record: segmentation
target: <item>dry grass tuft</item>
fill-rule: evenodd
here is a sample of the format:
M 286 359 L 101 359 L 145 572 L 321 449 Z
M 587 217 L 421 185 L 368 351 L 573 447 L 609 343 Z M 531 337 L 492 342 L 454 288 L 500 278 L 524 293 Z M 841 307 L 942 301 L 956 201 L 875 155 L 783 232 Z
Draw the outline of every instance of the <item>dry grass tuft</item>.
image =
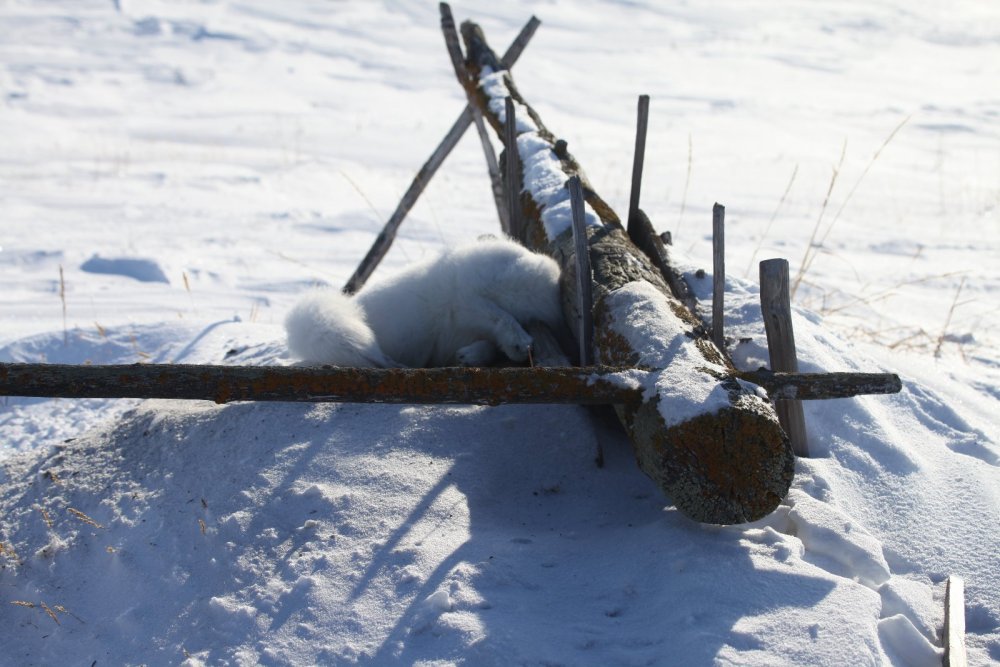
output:
M 59 266 L 59 294 L 62 306 L 62 313 L 64 329 L 64 345 L 68 345 L 67 303 L 65 293 L 65 286 L 64 271 L 61 263 Z
M 813 261 L 839 219 L 842 213 L 881 154 L 899 132 L 909 121 L 911 117 L 907 116 L 893 129 L 875 152 L 839 207 L 832 220 L 826 227 L 820 237 L 819 232 L 833 189 L 843 165 L 847 144 L 845 140 L 839 162 L 833 173 L 830 184 L 819 215 L 790 291 L 791 298 L 794 298 L 798 287 L 809 270 Z
M 39 511 L 45 524 L 50 529 L 54 528 L 54 523 L 46 509 L 42 507 L 36 507 L 37 511 Z
M 86 524 L 90 525 L 97 528 L 104 528 L 104 526 L 100 524 L 82 512 L 74 508 L 68 508 L 67 511 L 73 515 L 79 520 Z
M 686 201 L 689 189 L 691 179 L 693 158 L 693 143 L 691 134 L 689 132 L 688 137 L 688 153 L 687 168 L 684 189 L 683 188 L 681 207 L 674 235 L 676 238 L 680 228 L 684 213 L 686 209 Z
M 934 358 L 940 358 L 942 346 L 946 338 L 949 327 L 956 308 L 960 305 L 958 301 L 967 278 L 964 275 L 957 288 L 951 305 L 948 312 L 941 332 L 937 339 L 934 354 Z
M 749 277 L 754 267 L 755 259 L 759 252 L 772 227 L 772 226 L 789 194 L 798 172 L 799 165 L 795 164 L 790 179 L 773 213 L 760 237 L 751 257 L 744 275 L 745 279 Z
M 52 620 L 56 622 L 57 625 L 62 625 L 58 618 L 55 612 L 47 605 L 43 601 L 39 603 L 41 607 Z
M 794 300 L 797 290 L 810 266 L 817 251 L 816 239 L 829 203 L 831 195 L 836 183 L 846 155 L 847 142 L 845 138 L 838 164 L 833 169 L 830 182 L 817 219 L 795 278 L 790 289 L 790 299 Z

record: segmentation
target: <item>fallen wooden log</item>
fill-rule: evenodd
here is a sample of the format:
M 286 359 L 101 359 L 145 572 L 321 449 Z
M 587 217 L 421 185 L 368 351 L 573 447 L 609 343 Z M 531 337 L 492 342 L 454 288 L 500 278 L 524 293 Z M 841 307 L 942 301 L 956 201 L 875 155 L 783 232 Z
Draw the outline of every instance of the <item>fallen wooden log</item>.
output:
M 711 342 L 697 318 L 676 299 L 646 255 L 628 239 L 617 216 L 588 184 L 575 160 L 523 98 L 476 24 L 466 22 L 461 26 L 468 56 L 466 68 L 480 83 L 471 101 L 479 105 L 486 119 L 502 137 L 505 116 L 504 100 L 509 94 L 518 105 L 518 147 L 523 167 L 524 190 L 521 195 L 526 245 L 555 257 L 563 268 L 564 308 L 568 321 L 576 321 L 574 283 L 575 266 L 566 179 L 580 175 L 589 209 L 587 231 L 592 263 L 596 354 L 598 363 L 614 366 L 638 366 L 659 372 L 653 395 L 639 404 L 617 406 L 618 414 L 632 441 L 640 467 L 657 482 L 680 510 L 697 521 L 726 524 L 756 520 L 775 509 L 787 492 L 793 476 L 794 456 L 769 402 L 737 378 L 731 363 Z
M 0 363 L 0 396 L 75 398 L 123 398 L 209 400 L 219 403 L 235 401 L 346 402 L 422 404 L 450 403 L 491 405 L 513 403 L 603 405 L 641 402 L 643 393 L 655 385 L 656 372 L 633 369 L 598 367 L 546 367 L 389 369 L 371 368 L 195 365 L 187 364 L 71 365 L 60 364 Z M 862 394 L 898 392 L 900 379 L 894 375 L 848 373 L 834 374 L 800 374 L 774 373 L 764 369 L 739 374 L 740 379 L 758 384 L 779 397 L 794 396 L 801 400 L 848 397 Z M 544 329 L 532 328 L 532 334 L 542 342 L 550 335 Z M 557 352 L 548 352 L 549 358 L 557 361 Z M 546 344 L 551 349 L 556 345 L 553 339 Z

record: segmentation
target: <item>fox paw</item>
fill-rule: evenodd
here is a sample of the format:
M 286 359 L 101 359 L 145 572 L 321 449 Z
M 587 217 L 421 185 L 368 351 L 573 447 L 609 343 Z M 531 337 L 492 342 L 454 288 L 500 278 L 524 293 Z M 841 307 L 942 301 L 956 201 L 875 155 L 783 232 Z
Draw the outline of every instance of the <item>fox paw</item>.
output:
M 533 340 L 531 336 L 518 326 L 515 330 L 513 327 L 509 331 L 505 331 L 498 341 L 500 347 L 504 354 L 513 361 L 520 362 L 527 360 L 529 352 L 531 348 Z
M 463 347 L 456 352 L 456 359 L 459 365 L 464 366 L 485 366 L 491 364 L 495 358 L 496 354 L 496 348 L 491 342 L 484 340 L 480 340 Z

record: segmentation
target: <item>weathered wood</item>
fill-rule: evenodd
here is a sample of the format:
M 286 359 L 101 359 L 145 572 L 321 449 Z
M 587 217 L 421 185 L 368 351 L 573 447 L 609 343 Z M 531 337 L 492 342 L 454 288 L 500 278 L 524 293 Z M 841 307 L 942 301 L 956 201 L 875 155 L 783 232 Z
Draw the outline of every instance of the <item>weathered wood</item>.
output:
M 798 401 L 846 398 L 862 395 L 887 394 L 898 393 L 903 386 L 897 374 L 881 373 L 839 372 L 829 373 L 803 373 L 775 372 L 765 369 L 749 372 L 737 371 L 736 376 L 743 380 L 759 385 L 765 389 L 772 400 L 793 399 Z
M 641 251 L 629 241 L 617 216 L 588 184 L 575 160 L 545 127 L 535 110 L 526 104 L 475 24 L 465 23 L 461 26 L 468 56 L 467 68 L 479 81 L 478 93 L 472 99 L 499 133 L 498 107 L 507 94 L 524 107 L 518 117 L 529 117 L 536 127 L 531 138 L 522 139 L 522 147 L 535 147 L 530 156 L 521 151 L 527 173 L 529 158 L 534 167 L 554 165 L 566 178 L 580 174 L 589 210 L 587 230 L 593 273 L 596 348 L 600 363 L 614 366 L 638 364 L 660 369 L 655 387 L 644 402 L 616 408 L 630 437 L 641 468 L 659 484 L 680 510 L 695 520 L 712 523 L 736 523 L 757 519 L 771 512 L 786 494 L 793 475 L 794 457 L 770 403 L 739 382 L 724 356 L 704 334 L 700 321 L 673 297 L 663 278 Z M 525 240 L 528 246 L 549 253 L 562 264 L 565 292 L 574 293 L 575 262 L 571 226 L 563 224 L 567 194 L 551 188 L 551 179 L 525 180 Z M 705 393 L 720 401 L 717 410 L 690 396 Z M 568 321 L 575 321 L 575 298 L 563 299 Z M 696 387 L 690 395 L 676 387 Z M 683 413 L 683 417 L 664 416 Z
M 657 234 L 652 224 L 642 209 L 638 209 L 633 222 L 630 226 L 629 235 L 631 241 L 644 252 L 658 269 L 675 297 L 691 312 L 697 312 L 697 300 L 692 290 L 680 272 L 675 266 L 670 257 L 670 250 L 664 237 L 669 238 L 669 232 L 665 232 L 661 235 Z
M 393 369 L 318 367 L 263 367 L 169 364 L 92 365 L 0 363 L 0 396 L 79 398 L 168 398 L 227 402 L 232 400 L 399 403 L 571 403 L 599 405 L 638 401 L 642 391 L 637 387 L 651 379 L 651 371 L 602 367 L 571 368 L 553 333 L 540 322 L 528 322 L 527 329 L 534 339 L 533 352 L 536 368 L 473 368 Z M 773 395 L 796 396 L 802 400 L 849 397 L 860 394 L 899 392 L 899 378 L 893 375 L 847 373 L 819 374 L 785 374 L 763 370 L 738 373 L 740 379 L 760 385 Z
M 712 311 L 712 340 L 720 350 L 726 351 L 724 329 L 725 262 L 725 242 L 724 238 L 725 216 L 725 208 L 716 202 L 713 207 L 713 288 Z
M 641 187 L 648 122 L 649 104 L 649 95 L 640 95 L 638 99 L 637 118 L 637 124 L 631 181 L 631 185 L 627 223 L 628 236 L 633 237 L 633 231 L 636 215 L 639 210 Z
M 472 108 L 467 104 L 442 141 L 418 172 L 363 260 L 345 285 L 342 291 L 348 295 L 356 293 L 367 281 L 387 253 L 393 242 L 400 226 L 438 169 L 464 134 L 469 125 L 473 122 Z M 501 59 L 507 67 L 512 66 L 521 54 L 540 24 L 537 18 L 532 16 Z
M 955 576 L 949 576 L 946 585 L 946 593 L 943 641 L 944 645 L 944 667 L 967 667 L 967 656 L 964 637 L 965 633 L 964 582 L 962 578 Z
M 587 235 L 585 227 L 585 216 L 582 186 L 578 176 L 572 176 L 567 183 L 570 193 L 575 266 L 577 306 L 578 316 L 577 338 L 579 345 L 579 365 L 586 366 L 593 364 L 593 349 L 594 337 L 592 275 Z
M 766 333 L 771 367 L 772 371 L 798 373 L 798 366 L 790 306 L 788 261 L 783 259 L 773 259 L 761 262 L 759 266 L 761 307 Z M 804 413 L 801 403 L 795 400 L 778 400 L 775 405 L 779 420 L 789 436 L 796 456 L 809 457 Z
M 0 395 L 76 398 L 150 398 L 210 400 L 220 404 L 235 401 L 355 402 L 409 404 L 474 404 L 491 405 L 514 403 L 601 405 L 636 401 L 642 396 L 632 372 L 605 368 L 527 368 L 523 367 L 481 368 L 458 367 L 419 369 L 346 368 L 330 367 L 250 367 L 246 366 L 141 364 L 123 365 L 4 364 L 0 364 Z
M 505 146 L 503 163 L 504 169 L 504 184 L 506 207 L 508 215 L 508 228 L 504 230 L 511 238 L 520 239 L 522 232 L 520 199 L 521 187 L 521 168 L 517 144 L 517 127 L 515 106 L 512 99 L 508 97 L 505 101 L 504 136 L 504 142 Z
M 499 167 L 495 152 L 489 136 L 485 128 L 482 112 L 475 105 L 471 105 L 473 118 L 485 157 L 492 190 L 501 226 L 505 231 L 510 229 L 509 217 L 504 199 Z M 447 48 L 452 61 L 456 76 L 459 82 L 466 91 L 467 95 L 471 95 L 471 80 L 465 67 L 457 32 L 450 7 L 447 3 L 441 2 L 439 6 L 441 17 L 441 25 Z

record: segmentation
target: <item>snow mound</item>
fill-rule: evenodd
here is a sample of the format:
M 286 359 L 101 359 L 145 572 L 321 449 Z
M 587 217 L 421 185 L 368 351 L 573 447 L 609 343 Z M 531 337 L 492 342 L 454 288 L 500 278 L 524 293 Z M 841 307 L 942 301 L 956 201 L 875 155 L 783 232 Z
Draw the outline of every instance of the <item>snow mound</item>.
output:
M 167 276 L 155 260 L 140 258 L 105 258 L 95 255 L 79 266 L 81 270 L 88 273 L 118 275 L 134 279 L 143 282 L 152 282 L 169 283 Z

